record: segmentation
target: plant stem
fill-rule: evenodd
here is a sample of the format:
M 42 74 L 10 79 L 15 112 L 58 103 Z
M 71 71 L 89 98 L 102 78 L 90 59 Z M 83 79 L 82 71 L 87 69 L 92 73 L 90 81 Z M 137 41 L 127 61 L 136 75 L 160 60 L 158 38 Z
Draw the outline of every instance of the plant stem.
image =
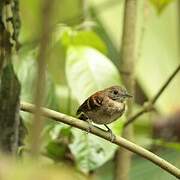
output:
M 135 79 L 134 75 L 135 57 L 135 46 L 136 26 L 136 17 L 137 1 L 133 0 L 126 0 L 125 2 L 124 17 L 124 24 L 122 38 L 122 49 L 121 53 L 122 55 L 122 59 L 119 64 L 119 66 L 120 72 L 124 72 L 125 73 L 121 73 L 122 77 L 122 79 L 127 89 L 130 94 L 134 94 L 134 89 Z M 125 149 L 122 148 L 118 150 L 116 158 L 116 180 L 128 180 L 129 178 L 129 171 L 131 163 L 131 153 Z M 128 128 L 124 128 L 122 135 L 125 139 L 131 140 L 133 137 L 133 128 L 134 127 L 130 126 Z M 126 115 L 127 118 L 131 116 L 133 103 L 132 101 L 128 101 L 128 109 Z

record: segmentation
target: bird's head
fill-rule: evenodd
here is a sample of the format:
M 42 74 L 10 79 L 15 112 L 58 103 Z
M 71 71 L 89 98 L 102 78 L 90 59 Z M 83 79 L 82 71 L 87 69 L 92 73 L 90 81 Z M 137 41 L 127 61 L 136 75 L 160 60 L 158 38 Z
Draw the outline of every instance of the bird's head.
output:
M 133 96 L 128 93 L 126 89 L 120 86 L 113 86 L 111 87 L 110 87 L 104 90 L 104 91 L 109 98 L 113 100 L 118 102 L 122 102 L 122 103 L 127 99 L 133 97 Z

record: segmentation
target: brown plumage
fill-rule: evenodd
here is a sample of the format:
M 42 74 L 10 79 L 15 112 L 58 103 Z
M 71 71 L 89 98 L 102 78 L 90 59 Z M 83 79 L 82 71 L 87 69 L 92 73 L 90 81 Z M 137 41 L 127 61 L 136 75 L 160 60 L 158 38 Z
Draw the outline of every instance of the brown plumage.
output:
M 85 100 L 83 104 L 79 107 L 77 111 L 77 115 L 79 116 L 79 119 L 86 120 L 92 120 L 94 123 L 99 124 L 104 124 L 109 131 L 110 129 L 106 125 L 116 120 L 117 119 L 124 113 L 125 109 L 125 100 L 130 97 L 132 97 L 133 96 L 129 95 L 125 89 L 119 86 L 113 86 L 100 91 L 99 91 L 95 93 Z

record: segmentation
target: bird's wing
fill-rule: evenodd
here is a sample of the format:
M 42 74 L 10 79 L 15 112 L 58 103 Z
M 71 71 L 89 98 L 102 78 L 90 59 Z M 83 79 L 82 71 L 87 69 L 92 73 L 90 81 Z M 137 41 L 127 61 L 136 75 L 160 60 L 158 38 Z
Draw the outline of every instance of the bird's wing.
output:
M 85 112 L 93 110 L 101 106 L 102 105 L 103 97 L 99 92 L 98 92 L 94 94 L 84 101 L 84 102 L 78 109 L 76 115 L 78 115 L 82 112 L 86 113 Z
M 88 110 L 88 104 L 89 98 L 87 99 L 82 103 L 84 104 L 81 104 L 76 113 L 76 115 L 78 115 L 82 112 L 84 112 L 87 108 Z

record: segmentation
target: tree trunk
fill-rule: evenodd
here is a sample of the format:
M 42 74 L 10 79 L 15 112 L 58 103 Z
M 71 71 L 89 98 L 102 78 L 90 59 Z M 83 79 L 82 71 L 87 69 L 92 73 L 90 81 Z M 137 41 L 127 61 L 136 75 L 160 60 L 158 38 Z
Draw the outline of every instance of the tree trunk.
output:
M 20 126 L 19 110 L 20 98 L 19 100 L 20 92 L 20 84 L 14 71 L 12 63 L 12 57 L 15 53 L 17 48 L 17 41 L 19 21 L 18 8 L 18 0 L 1 0 L 0 5 L 0 147 L 2 152 L 9 153 L 16 153 L 17 151 L 19 140 L 19 124 Z

